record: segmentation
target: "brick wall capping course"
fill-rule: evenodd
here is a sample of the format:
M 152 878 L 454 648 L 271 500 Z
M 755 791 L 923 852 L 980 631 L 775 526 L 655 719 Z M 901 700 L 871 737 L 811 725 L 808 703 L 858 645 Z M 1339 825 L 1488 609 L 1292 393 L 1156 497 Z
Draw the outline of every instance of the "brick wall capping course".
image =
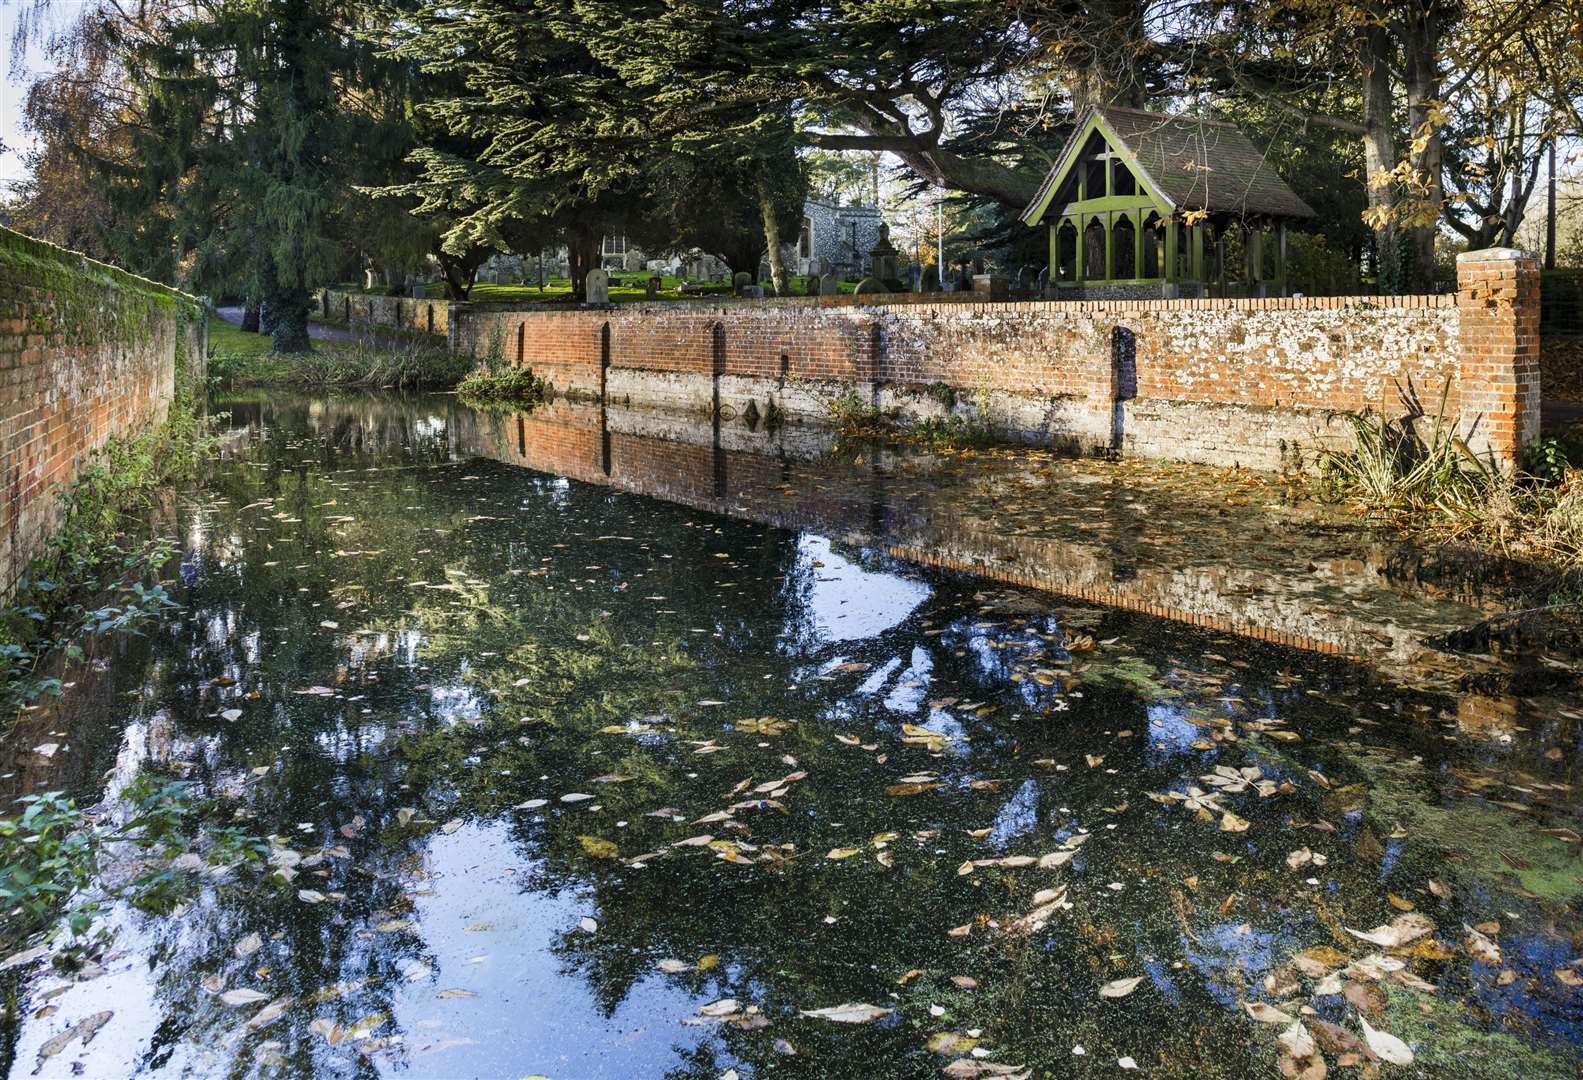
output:
M 1532 253 L 1521 249 L 1504 247 L 1496 247 L 1459 253 L 1455 259 L 1458 265 L 1473 263 L 1513 261 L 1522 260 L 1535 260 L 1536 256 Z

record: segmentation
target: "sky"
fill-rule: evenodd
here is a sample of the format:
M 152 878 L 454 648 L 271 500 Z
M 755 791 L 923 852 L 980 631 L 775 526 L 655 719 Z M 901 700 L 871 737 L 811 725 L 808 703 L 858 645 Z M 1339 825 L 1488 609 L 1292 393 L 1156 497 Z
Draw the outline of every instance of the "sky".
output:
M 30 141 L 21 129 L 22 102 L 28 77 L 41 69 L 42 55 L 36 47 L 29 50 L 20 67 L 11 63 L 10 44 L 17 19 L 18 0 L 0 0 L 0 141 L 6 148 L 0 155 L 0 185 L 8 185 L 22 176 L 24 171 L 20 150 L 26 148 Z

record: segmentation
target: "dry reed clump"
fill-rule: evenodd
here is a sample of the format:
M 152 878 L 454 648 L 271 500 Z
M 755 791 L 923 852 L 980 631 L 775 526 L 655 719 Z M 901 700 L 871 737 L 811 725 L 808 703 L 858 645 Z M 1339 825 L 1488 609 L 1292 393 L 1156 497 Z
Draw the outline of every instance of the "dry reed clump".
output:
M 1583 567 L 1583 468 L 1570 465 L 1565 446 L 1552 439 L 1529 458 L 1532 469 L 1504 469 L 1490 457 L 1473 452 L 1446 419 L 1444 392 L 1438 413 L 1432 419 L 1420 414 L 1394 421 L 1373 413 L 1343 414 L 1353 444 L 1345 451 L 1323 451 L 1318 464 L 1330 497 L 1349 499 L 1405 528 L 1425 530 L 1447 540 L 1467 540 L 1508 555 L 1530 557 L 1567 569 Z

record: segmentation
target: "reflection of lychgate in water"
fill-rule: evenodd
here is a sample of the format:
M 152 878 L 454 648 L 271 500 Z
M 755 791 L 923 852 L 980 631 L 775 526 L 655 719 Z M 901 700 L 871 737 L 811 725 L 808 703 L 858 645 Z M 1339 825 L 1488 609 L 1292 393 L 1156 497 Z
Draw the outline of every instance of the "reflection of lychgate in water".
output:
M 455 460 L 414 435 L 434 407 L 358 398 L 272 406 L 267 438 L 217 471 L 191 506 L 185 612 L 113 660 L 114 679 L 83 683 L 42 729 L 71 732 L 64 753 L 86 797 L 142 730 L 165 732 L 137 767 L 176 770 L 225 802 L 210 821 L 272 838 L 264 865 L 188 874 L 197 900 L 181 915 L 155 919 L 115 905 L 106 917 L 120 932 L 103 974 L 77 981 L 30 970 L 13 1070 L 83 1019 L 113 1013 L 85 1047 L 79 1037 L 45 1058 L 42 1073 L 338 1075 L 354 1067 L 419 1075 L 698 1075 L 923 1076 L 986 1062 L 1063 1075 L 1078 1045 L 1095 1065 L 1130 1058 L 1157 1076 L 1256 1075 L 1275 1066 L 1285 1026 L 1260 1023 L 1243 1004 L 1266 1005 L 1300 1019 L 1334 1067 L 1336 1030 L 1364 1040 L 1358 1016 L 1409 1045 L 1427 1076 L 1573 1075 L 1578 1004 L 1556 971 L 1570 971 L 1564 837 L 1535 834 L 1527 805 L 1561 826 L 1576 806 L 1562 766 L 1544 756 L 1569 730 L 1526 722 L 1506 747 L 1456 737 L 1452 696 L 1398 685 L 1340 661 L 909 565 L 864 538 L 950 536 L 901 466 L 821 474 L 758 455 L 726 458 L 727 517 L 710 511 L 717 474 L 665 440 L 613 441 L 609 482 L 554 481 L 486 461 Z M 1411 913 L 1434 922 L 1433 946 L 1394 957 L 1360 937 Z M 572 420 L 532 436 L 598 468 L 598 442 Z M 673 502 L 628 494 L 640 448 Z M 1463 927 L 1494 922 L 1499 967 L 1473 957 Z M 778 483 L 799 491 L 786 511 L 744 501 Z M 811 533 L 764 523 L 779 515 L 852 525 Z M 1509 831 L 1521 870 L 1482 843 Z

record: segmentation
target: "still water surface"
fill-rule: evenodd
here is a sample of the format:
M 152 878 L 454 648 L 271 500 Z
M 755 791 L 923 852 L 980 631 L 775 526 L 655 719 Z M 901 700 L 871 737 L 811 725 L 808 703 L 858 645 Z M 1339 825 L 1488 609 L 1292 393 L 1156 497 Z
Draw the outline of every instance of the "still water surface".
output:
M 1346 661 L 903 563 L 875 548 L 510 465 L 512 419 L 468 414 L 449 399 L 279 398 L 232 402 L 234 436 L 208 481 L 178 509 L 180 613 L 90 672 L 5 749 L 4 796 L 61 786 L 114 817 L 118 794 L 141 773 L 183 776 L 223 801 L 227 819 L 271 840 L 273 866 L 192 873 L 192 899 L 172 916 L 113 906 L 114 949 L 77 979 L 38 969 L 21 985 L 11 1076 L 721 1077 L 1146 1076 L 1192 1078 L 1278 1075 L 1282 1032 L 1301 1016 L 1333 1074 L 1428 1077 L 1572 1077 L 1583 1063 L 1579 904 L 1576 700 L 1550 698 L 1483 710 L 1440 680 L 1409 680 Z M 1412 1065 L 1374 1061 L 1359 1016 L 1412 1049 Z M 62 1031 L 108 1011 L 92 1038 L 40 1053 Z M 26 750 L 53 730 L 66 738 L 47 765 Z

